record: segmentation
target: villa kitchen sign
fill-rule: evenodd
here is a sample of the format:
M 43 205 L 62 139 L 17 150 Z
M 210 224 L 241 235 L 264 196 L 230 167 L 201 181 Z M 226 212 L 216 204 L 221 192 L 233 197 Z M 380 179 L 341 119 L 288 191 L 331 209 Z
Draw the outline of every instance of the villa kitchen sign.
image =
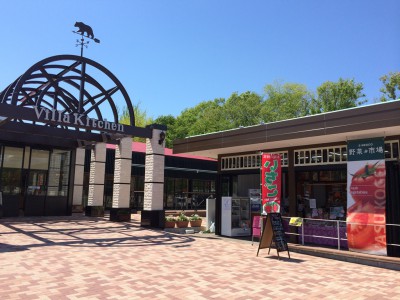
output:
M 104 121 L 99 120 L 90 118 L 82 114 L 75 113 L 71 114 L 66 113 L 55 109 L 49 109 L 35 106 L 34 109 L 36 116 L 37 120 L 46 123 L 57 122 L 58 124 L 62 124 L 66 126 L 70 126 L 84 128 L 89 128 L 95 130 L 103 130 L 124 133 L 124 125 L 111 122 L 109 122 L 105 119 Z
M 7 118 L 27 120 L 49 124 L 93 130 L 103 132 L 118 133 L 134 135 L 143 129 L 131 126 L 130 126 L 104 120 L 99 120 L 88 117 L 84 114 L 76 113 L 67 113 L 67 112 L 54 109 L 50 109 L 43 107 L 34 106 L 33 108 L 18 106 L 2 103 L 0 103 L 0 116 Z

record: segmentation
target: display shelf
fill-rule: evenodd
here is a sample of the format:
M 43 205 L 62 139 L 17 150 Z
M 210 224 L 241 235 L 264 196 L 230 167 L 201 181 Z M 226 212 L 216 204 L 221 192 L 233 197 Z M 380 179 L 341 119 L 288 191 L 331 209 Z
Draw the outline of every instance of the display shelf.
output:
M 222 212 L 222 219 L 221 234 L 227 236 L 248 236 L 251 234 L 250 221 L 250 203 L 249 198 L 242 198 L 222 197 L 222 203 L 223 207 Z

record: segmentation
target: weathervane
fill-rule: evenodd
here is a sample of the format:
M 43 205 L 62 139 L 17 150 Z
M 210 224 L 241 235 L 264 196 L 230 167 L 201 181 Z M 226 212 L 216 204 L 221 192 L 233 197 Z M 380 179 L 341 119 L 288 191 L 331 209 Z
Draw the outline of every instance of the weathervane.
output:
M 89 41 L 85 41 L 84 37 L 88 38 L 92 40 L 96 43 L 100 43 L 100 40 L 94 37 L 93 31 L 91 27 L 90 26 L 85 24 L 82 22 L 76 22 L 74 26 L 79 28 L 78 29 L 77 31 L 72 31 L 75 33 L 81 35 L 81 39 L 79 41 L 77 38 L 76 43 L 77 43 L 76 46 L 81 46 L 81 57 L 83 57 L 83 49 L 84 45 L 87 49 L 88 47 Z M 86 32 L 86 36 L 85 34 Z

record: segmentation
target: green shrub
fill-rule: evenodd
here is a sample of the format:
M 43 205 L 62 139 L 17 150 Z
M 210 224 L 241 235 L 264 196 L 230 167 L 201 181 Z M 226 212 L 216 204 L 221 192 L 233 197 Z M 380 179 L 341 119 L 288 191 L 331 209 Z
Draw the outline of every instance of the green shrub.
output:
M 176 219 L 176 221 L 189 221 L 189 219 L 182 211 Z
M 165 221 L 170 222 L 175 222 L 176 220 L 176 219 L 173 215 L 169 215 L 165 217 Z
M 189 219 L 190 219 L 190 221 L 202 220 L 202 218 L 197 214 L 192 214 Z

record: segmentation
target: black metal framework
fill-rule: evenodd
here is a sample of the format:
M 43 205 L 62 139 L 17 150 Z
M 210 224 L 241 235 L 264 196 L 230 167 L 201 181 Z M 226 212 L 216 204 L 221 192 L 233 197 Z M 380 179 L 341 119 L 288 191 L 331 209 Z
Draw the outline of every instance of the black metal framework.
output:
M 122 136 L 128 136 L 151 137 L 151 128 L 139 128 L 134 126 L 135 122 L 133 106 L 125 89 L 117 78 L 105 67 L 87 58 L 73 55 L 59 55 L 47 58 L 35 64 L 16 80 L 0 93 L 0 139 L 12 141 L 72 147 L 81 146 L 95 142 L 111 142 Z M 119 119 L 117 103 L 121 106 L 125 106 L 129 114 L 130 125 L 123 125 L 119 123 Z

